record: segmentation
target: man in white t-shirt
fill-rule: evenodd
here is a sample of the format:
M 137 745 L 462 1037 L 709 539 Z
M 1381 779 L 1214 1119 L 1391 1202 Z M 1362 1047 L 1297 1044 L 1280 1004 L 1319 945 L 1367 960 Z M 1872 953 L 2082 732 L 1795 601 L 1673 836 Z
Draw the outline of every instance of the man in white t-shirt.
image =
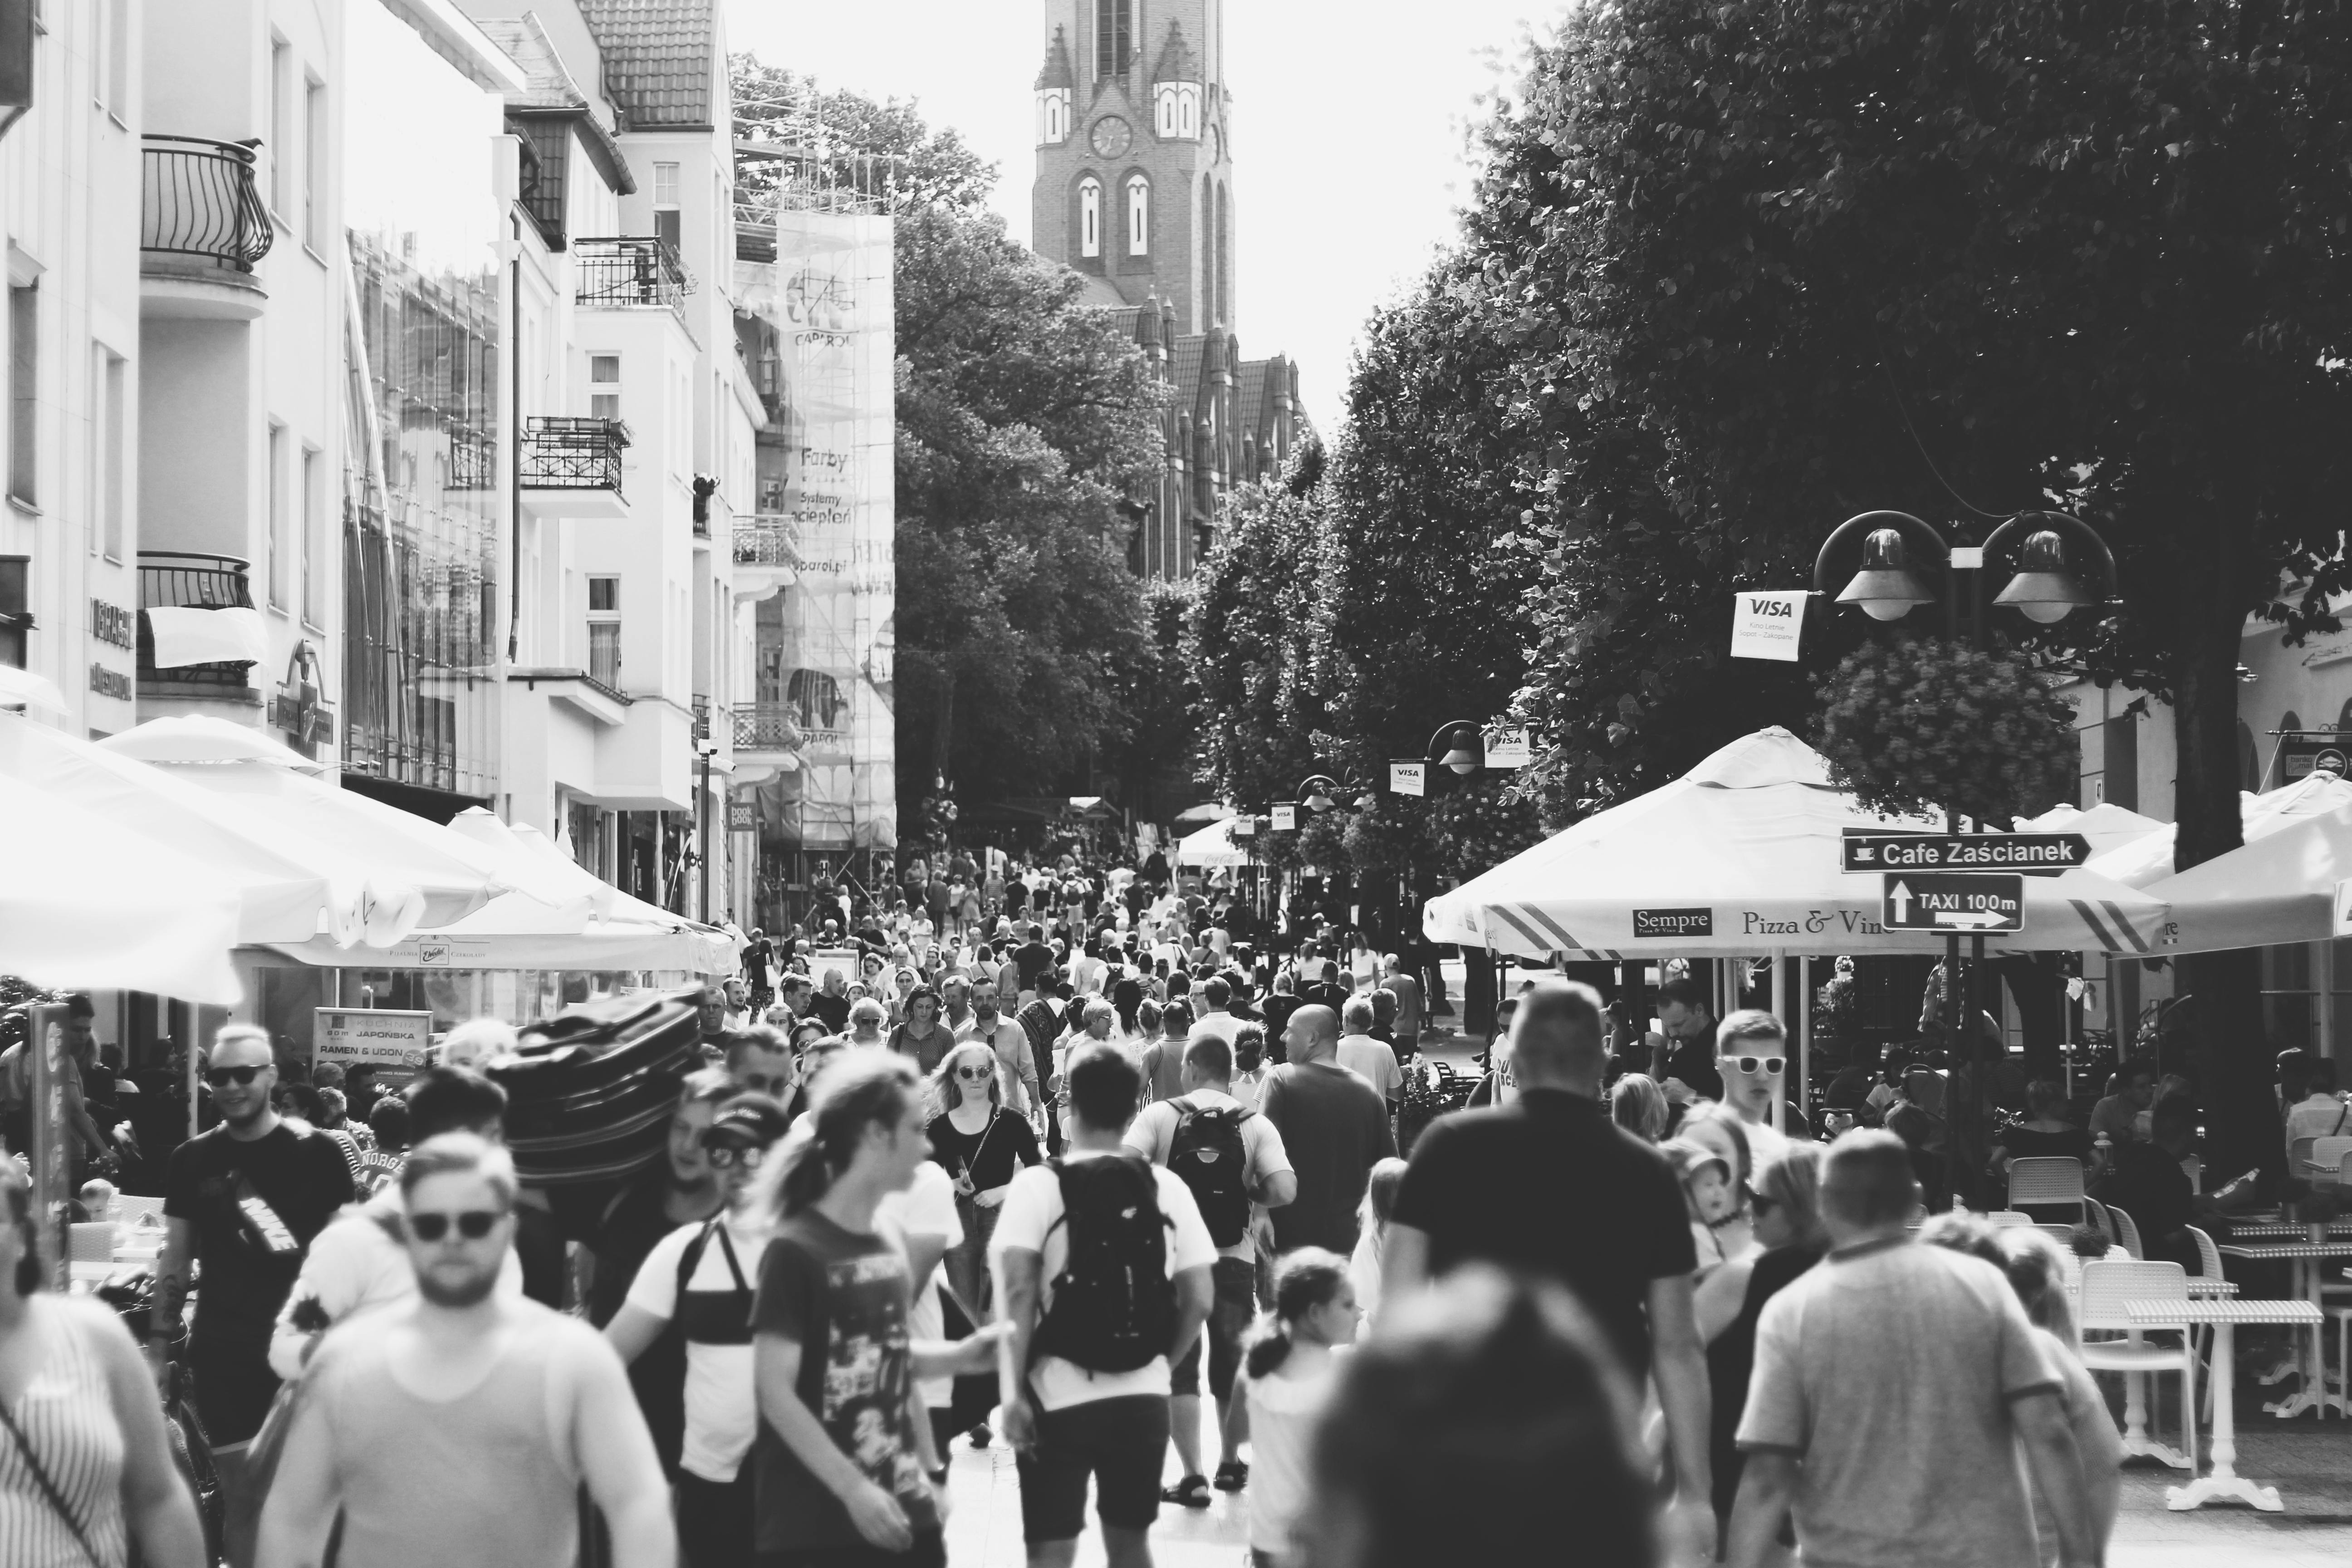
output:
M 1124 1136 L 1126 1144 L 1185 1179 L 1219 1251 L 1213 1269 L 1213 1302 L 1202 1336 L 1172 1371 L 1171 1433 L 1181 1463 L 1181 1479 L 1161 1496 L 1189 1507 L 1209 1506 L 1209 1479 L 1202 1468 L 1200 1424 L 1200 1372 L 1205 1345 L 1210 1390 L 1217 1405 L 1222 1458 L 1214 1479 L 1218 1490 L 1239 1491 L 1248 1478 L 1227 1418 L 1245 1335 L 1254 1316 L 1255 1262 L 1252 1206 L 1281 1207 L 1295 1198 L 1298 1184 L 1277 1130 L 1231 1094 L 1232 1050 L 1224 1041 L 1196 1029 L 1182 1056 L 1182 1095 L 1144 1107 Z
M 1002 1317 L 1011 1329 L 998 1349 L 1004 1434 L 1016 1451 L 1030 1568 L 1066 1568 L 1075 1559 L 1089 1480 L 1094 1481 L 1108 1560 L 1122 1568 L 1149 1568 L 1148 1534 L 1160 1502 L 1160 1479 L 1170 1432 L 1171 1362 L 1189 1351 L 1210 1312 L 1217 1250 L 1190 1190 L 1172 1172 L 1149 1164 L 1121 1144 L 1140 1089 L 1139 1071 L 1116 1046 L 1092 1041 L 1073 1047 L 1066 1068 L 1070 1149 L 1063 1159 L 1017 1173 L 1008 1191 L 990 1247 Z M 1155 1199 L 1159 1226 L 1145 1235 L 1163 1253 L 1170 1295 L 1136 1301 L 1130 1291 L 1103 1290 L 1068 1272 L 1073 1225 L 1120 1226 L 1127 1216 L 1145 1215 Z M 1139 1245 L 1134 1230 L 1120 1228 L 1113 1253 Z M 1102 1200 L 1131 1190 L 1136 1197 L 1124 1210 Z M 1136 1338 L 1164 1330 L 1164 1349 Z
M 1402 1070 L 1391 1046 L 1370 1035 L 1375 1017 L 1373 1006 L 1368 996 L 1350 996 L 1342 1006 L 1340 1017 L 1343 1032 L 1337 1047 L 1337 1063 L 1361 1077 L 1380 1093 L 1392 1113 L 1396 1110 L 1402 1089 Z
M 946 1339 L 941 1260 L 946 1252 L 964 1241 L 964 1230 L 956 1207 L 954 1182 L 943 1166 L 926 1159 L 907 1189 L 885 1194 L 876 1213 L 879 1233 L 898 1237 L 908 1261 L 911 1299 L 907 1322 L 909 1339 L 917 1342 Z M 936 1479 L 943 1479 L 955 1377 L 951 1373 L 921 1379 L 917 1386 L 929 1410 L 942 1468 Z
M 1212 974 L 1196 988 L 1200 1013 L 1188 1034 L 1188 1040 L 1213 1037 L 1230 1047 L 1244 1022 L 1229 1011 L 1232 1000 L 1231 985 L 1223 977 Z

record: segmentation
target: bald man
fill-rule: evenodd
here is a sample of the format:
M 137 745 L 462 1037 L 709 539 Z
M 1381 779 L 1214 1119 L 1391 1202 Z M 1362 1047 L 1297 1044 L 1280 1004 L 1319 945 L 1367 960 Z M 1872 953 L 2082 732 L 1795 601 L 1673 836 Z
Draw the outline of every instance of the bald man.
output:
M 1671 1167 L 1655 1148 L 1614 1124 L 1600 1091 L 1607 1057 L 1600 996 L 1582 984 L 1549 979 L 1517 997 L 1510 1038 L 1510 1062 L 1520 1097 L 1509 1104 L 1464 1111 L 1433 1122 L 1417 1142 L 1383 1245 L 1383 1309 L 1463 1263 L 1492 1263 L 1547 1276 L 1567 1284 L 1592 1312 L 1636 1380 L 1654 1373 L 1666 1422 L 1675 1476 L 1675 1518 L 1689 1547 L 1711 1561 L 1716 1544 L 1709 1455 L 1710 1393 L 1692 1296 L 1696 1258 L 1681 1193 Z
M 1324 1247 L 1345 1257 L 1352 1252 L 1357 1238 L 1357 1214 L 1373 1163 L 1396 1152 L 1385 1099 L 1365 1079 L 1338 1064 L 1339 1021 L 1332 1008 L 1309 1004 L 1295 1010 L 1284 1032 L 1288 1061 L 1268 1071 L 1260 1093 L 1259 1110 L 1280 1135 L 1298 1182 L 1293 1202 L 1271 1212 L 1278 1250 L 1286 1253 L 1306 1246 Z

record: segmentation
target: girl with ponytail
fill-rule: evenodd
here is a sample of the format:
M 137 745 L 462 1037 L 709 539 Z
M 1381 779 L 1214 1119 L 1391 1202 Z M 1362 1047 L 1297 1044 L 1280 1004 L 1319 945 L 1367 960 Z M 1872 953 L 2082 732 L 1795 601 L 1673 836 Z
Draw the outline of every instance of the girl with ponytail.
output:
M 1244 1435 L 1252 1441 L 1254 1459 L 1248 1487 L 1252 1560 L 1256 1568 L 1290 1568 L 1302 1560 L 1297 1528 L 1310 1501 L 1311 1453 L 1315 1429 L 1341 1363 L 1339 1353 L 1354 1343 L 1359 1320 L 1348 1260 L 1322 1248 L 1304 1247 L 1283 1258 L 1276 1272 L 1273 1310 L 1245 1352 L 1243 1383 L 1231 1405 L 1229 1420 L 1242 1428 L 1230 1436 L 1227 1447 L 1235 1450 Z

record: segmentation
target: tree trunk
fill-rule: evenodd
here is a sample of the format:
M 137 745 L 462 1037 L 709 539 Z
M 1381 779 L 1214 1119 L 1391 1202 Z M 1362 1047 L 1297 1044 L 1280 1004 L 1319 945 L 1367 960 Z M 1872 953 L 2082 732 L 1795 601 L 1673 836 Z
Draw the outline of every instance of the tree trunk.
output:
M 2244 614 L 2238 589 L 2246 569 L 2227 523 L 2204 526 L 2189 542 L 2210 591 L 2190 599 L 2178 631 L 2180 649 L 2174 717 L 2176 742 L 2176 870 L 2186 870 L 2242 844 L 2237 739 L 2238 670 Z M 2178 994 L 2193 997 L 2194 1061 L 2209 1137 L 2208 1167 L 2222 1178 L 2259 1166 L 2272 1179 L 2286 1175 L 2281 1117 L 2270 1090 L 2275 1046 L 2265 1036 L 2260 999 L 2259 952 L 2242 949 L 2177 959 Z
M 2063 1071 L 2059 1053 L 2066 1003 L 2063 976 L 2053 954 L 2001 954 L 1988 965 L 2006 984 L 2018 1007 L 2025 1068 L 2030 1078 L 2059 1080 Z

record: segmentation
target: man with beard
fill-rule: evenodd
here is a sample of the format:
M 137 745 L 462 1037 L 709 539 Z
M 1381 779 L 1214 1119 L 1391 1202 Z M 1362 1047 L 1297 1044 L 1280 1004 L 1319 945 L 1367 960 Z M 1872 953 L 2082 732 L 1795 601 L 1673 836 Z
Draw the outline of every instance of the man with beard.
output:
M 287 1124 L 270 1108 L 277 1073 L 268 1036 L 251 1025 L 231 1025 L 217 1033 L 205 1077 L 222 1124 L 178 1147 L 170 1157 L 165 1184 L 166 1237 L 158 1267 L 151 1358 L 159 1362 L 176 1333 L 194 1262 L 202 1267 L 202 1289 L 188 1351 L 199 1411 L 218 1468 L 224 1502 L 224 1550 L 231 1568 L 251 1568 L 260 1501 L 247 1468 L 247 1448 L 279 1387 L 267 1359 L 276 1318 L 298 1276 L 310 1241 L 354 1193 L 352 1173 L 338 1144 L 325 1134 Z
M 572 1568 L 580 1552 L 578 1490 L 583 1484 L 609 1526 L 614 1568 L 674 1568 L 676 1543 L 663 1473 L 617 1355 L 587 1324 L 496 1289 L 513 1237 L 518 1182 L 510 1155 L 472 1133 L 446 1133 L 417 1146 L 402 1176 L 406 1247 L 417 1279 L 418 1297 L 331 1331 L 313 1359 L 262 1519 L 262 1568 L 301 1568 L 320 1561 L 339 1510 L 343 1522 L 337 1561 L 347 1568 L 387 1568 L 418 1563 L 497 1563 L 503 1568 Z

